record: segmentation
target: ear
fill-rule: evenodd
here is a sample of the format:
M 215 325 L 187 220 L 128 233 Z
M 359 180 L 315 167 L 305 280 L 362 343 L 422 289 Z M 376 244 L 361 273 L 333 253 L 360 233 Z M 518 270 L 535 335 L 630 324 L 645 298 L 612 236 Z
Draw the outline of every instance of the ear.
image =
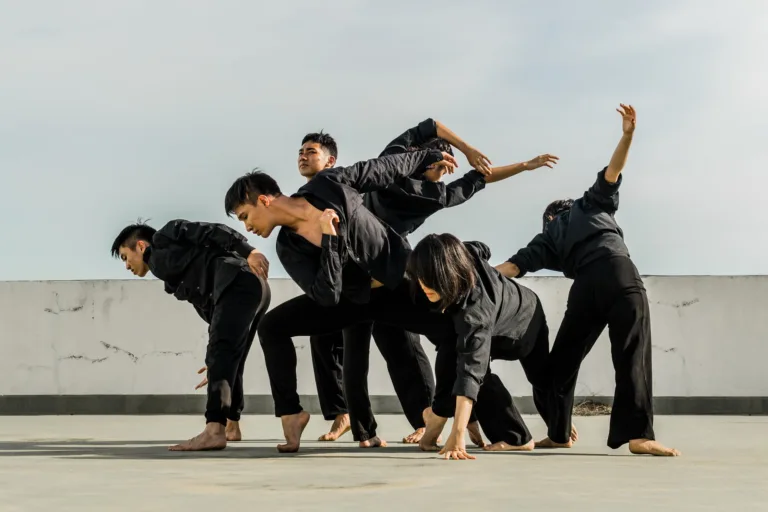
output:
M 258 196 L 257 201 L 258 202 L 262 203 L 267 209 L 270 205 L 272 198 L 271 196 L 263 195 L 263 194 Z
M 326 166 L 326 168 L 331 168 L 335 166 L 336 161 L 336 157 L 332 156 L 329 156 Z
M 138 240 L 136 243 L 136 251 L 140 253 L 143 253 L 148 245 L 149 245 L 146 241 L 142 240 Z

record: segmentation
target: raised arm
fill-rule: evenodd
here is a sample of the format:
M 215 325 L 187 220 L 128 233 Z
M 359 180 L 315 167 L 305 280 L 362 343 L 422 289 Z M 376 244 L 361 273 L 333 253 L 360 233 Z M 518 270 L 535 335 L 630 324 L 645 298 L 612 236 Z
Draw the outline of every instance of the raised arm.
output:
M 529 272 L 534 272 L 545 268 L 551 270 L 560 271 L 561 269 L 555 246 L 547 232 L 543 232 L 536 235 L 527 246 L 521 249 L 514 255 L 505 262 L 495 267 L 501 274 L 507 277 L 522 277 Z
M 362 193 L 385 189 L 401 178 L 405 178 L 425 169 L 432 164 L 444 161 L 446 165 L 456 165 L 455 161 L 451 155 L 435 150 L 425 150 L 405 153 L 395 154 L 356 163 L 348 167 L 339 167 L 328 169 L 319 174 L 317 178 L 323 177 L 351 187 Z
M 176 242 L 187 243 L 198 246 L 214 246 L 229 252 L 234 252 L 247 259 L 254 249 L 248 242 L 245 236 L 226 225 L 217 223 L 194 222 L 178 219 L 169 222 L 155 234 Z
M 527 161 L 504 166 L 496 167 L 491 168 L 491 174 L 484 177 L 486 183 L 491 183 L 498 182 L 526 171 L 534 170 L 544 166 L 551 168 L 557 163 L 559 157 L 548 154 L 544 154 Z
M 636 113 L 634 108 L 630 105 L 621 104 L 617 111 L 622 115 L 622 126 L 623 134 L 612 156 L 609 164 L 605 173 L 605 179 L 608 183 L 615 184 L 618 180 L 621 173 L 626 163 L 636 124 Z

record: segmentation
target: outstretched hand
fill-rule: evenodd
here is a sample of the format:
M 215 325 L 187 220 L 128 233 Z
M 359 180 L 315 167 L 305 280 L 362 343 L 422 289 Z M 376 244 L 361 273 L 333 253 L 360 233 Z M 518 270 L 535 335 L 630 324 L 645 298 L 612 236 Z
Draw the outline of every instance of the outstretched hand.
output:
M 622 115 L 623 121 L 622 125 L 623 133 L 627 134 L 631 134 L 634 132 L 636 124 L 636 113 L 634 108 L 630 105 L 620 104 L 620 108 L 615 109 Z
M 553 155 L 547 154 L 543 154 L 545 155 L 540 155 L 526 162 L 525 165 L 526 170 L 533 170 L 545 166 L 552 169 L 554 165 L 558 163 L 559 157 Z
M 492 173 L 491 167 L 492 163 L 488 157 L 475 148 L 470 146 L 464 152 L 464 154 L 471 166 L 482 174 L 487 176 Z

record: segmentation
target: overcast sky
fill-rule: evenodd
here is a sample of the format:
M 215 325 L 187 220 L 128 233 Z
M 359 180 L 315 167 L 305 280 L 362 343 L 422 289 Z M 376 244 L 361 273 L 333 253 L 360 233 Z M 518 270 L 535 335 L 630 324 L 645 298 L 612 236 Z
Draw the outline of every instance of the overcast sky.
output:
M 528 173 L 491 186 L 464 206 L 437 214 L 411 238 L 413 244 L 428 232 L 448 232 L 491 245 L 494 263 L 507 258 L 539 231 L 542 208 L 554 198 L 580 196 L 607 162 L 620 135 L 619 102 L 632 103 L 638 111 L 638 127 L 625 174 L 618 217 L 634 260 L 643 274 L 764 274 L 768 269 L 764 223 L 768 152 L 768 1 L 554 1 L 550 2 L 480 1 L 205 1 L 1 0 L 0 7 L 0 225 L 3 235 L 0 280 L 128 278 L 129 274 L 108 253 L 112 241 L 121 228 L 138 217 L 151 218 L 155 228 L 174 218 L 225 223 L 243 229 L 223 212 L 223 195 L 234 179 L 257 165 L 274 175 L 286 193 L 301 186 L 295 157 L 303 134 L 324 128 L 339 141 L 341 165 L 376 156 L 386 142 L 427 117 L 439 119 L 499 164 L 513 163 L 548 151 L 562 158 L 557 169 Z M 272 277 L 285 275 L 275 255 L 273 239 L 250 239 L 272 259 Z

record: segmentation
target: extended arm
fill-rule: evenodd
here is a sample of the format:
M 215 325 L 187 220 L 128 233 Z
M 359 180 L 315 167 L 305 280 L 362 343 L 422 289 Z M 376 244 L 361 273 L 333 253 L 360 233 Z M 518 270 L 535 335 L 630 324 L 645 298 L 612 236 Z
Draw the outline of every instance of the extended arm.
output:
M 544 166 L 551 168 L 557 163 L 558 157 L 550 154 L 544 154 L 527 161 L 504 166 L 496 167 L 491 168 L 492 173 L 484 177 L 486 183 L 491 183 L 501 181 L 526 171 L 534 170 Z
M 404 178 L 423 170 L 430 165 L 443 160 L 452 161 L 451 156 L 436 150 L 426 150 L 390 155 L 356 163 L 348 167 L 338 167 L 325 170 L 319 177 L 323 177 L 351 187 L 362 193 L 385 189 L 399 179 Z
M 235 252 L 246 259 L 254 249 L 244 236 L 235 230 L 223 224 L 200 222 L 194 222 L 178 219 L 168 223 L 156 233 L 173 241 L 200 246 L 215 246 L 229 252 Z
M 546 232 L 537 234 L 527 246 L 521 249 L 506 262 L 509 264 L 502 264 L 494 267 L 501 273 L 507 277 L 521 277 L 530 272 L 534 272 L 545 268 L 553 270 L 560 270 L 560 266 L 557 255 L 556 249 L 551 239 L 548 234 Z
M 621 104 L 617 110 L 622 116 L 622 124 L 623 134 L 612 156 L 609 164 L 605 173 L 605 179 L 608 183 L 613 184 L 617 182 L 626 162 L 632 141 L 636 123 L 636 114 L 634 108 L 630 105 Z

